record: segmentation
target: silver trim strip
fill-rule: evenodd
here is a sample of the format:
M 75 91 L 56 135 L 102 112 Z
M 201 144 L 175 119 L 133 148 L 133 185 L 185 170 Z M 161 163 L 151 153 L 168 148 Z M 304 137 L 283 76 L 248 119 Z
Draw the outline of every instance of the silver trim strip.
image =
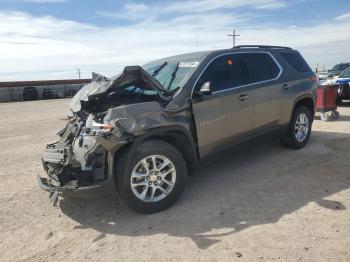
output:
M 233 55 L 251 53 L 257 53 L 255 54 L 263 53 L 268 54 L 276 64 L 280 71 L 277 77 L 273 79 L 267 80 L 262 81 L 249 84 L 235 87 L 230 88 L 223 90 L 213 92 L 213 94 L 221 93 L 224 92 L 239 88 L 241 88 L 251 86 L 253 85 L 265 83 L 277 80 L 279 79 L 283 72 L 283 68 L 282 67 L 277 60 L 271 53 L 266 51 L 258 52 L 254 51 L 256 52 L 229 52 L 221 54 L 215 57 L 207 64 L 198 77 L 194 85 L 193 86 L 191 93 L 191 99 L 193 96 L 194 90 L 199 80 L 205 71 L 214 60 L 216 60 L 216 59 L 226 55 Z

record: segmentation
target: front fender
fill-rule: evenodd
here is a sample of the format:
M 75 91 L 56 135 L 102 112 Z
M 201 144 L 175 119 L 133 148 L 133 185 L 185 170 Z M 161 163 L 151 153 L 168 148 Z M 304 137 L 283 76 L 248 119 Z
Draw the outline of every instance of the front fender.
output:
M 186 147 L 190 150 L 185 150 L 185 148 L 181 148 L 181 145 L 174 145 L 177 143 L 172 143 L 184 156 L 186 162 L 192 172 L 198 160 L 198 152 L 192 135 L 189 130 L 188 130 L 182 126 L 168 126 L 166 127 L 162 127 L 154 128 L 143 134 L 129 139 L 129 140 L 122 144 L 118 144 L 118 148 L 116 151 L 112 151 L 108 153 L 108 172 L 111 177 L 114 172 L 114 165 L 118 164 L 116 160 L 118 159 L 121 154 L 128 154 L 126 159 L 127 165 L 130 163 L 131 159 L 139 145 L 147 140 L 152 139 L 162 139 L 168 141 L 169 138 L 174 138 L 174 140 L 181 137 L 186 139 Z
M 197 152 L 193 136 L 190 130 L 190 119 L 188 110 L 184 109 L 177 111 L 167 111 L 156 101 L 136 104 L 127 105 L 109 109 L 103 121 L 109 123 L 114 123 L 115 128 L 108 137 L 104 137 L 100 138 L 99 142 L 109 153 L 109 159 L 108 163 L 109 167 L 109 174 L 113 173 L 113 165 L 118 154 L 123 154 L 122 149 L 128 147 L 128 154 L 132 155 L 134 150 L 141 143 L 148 139 L 155 138 L 170 138 L 178 136 L 186 138 L 186 149 L 188 144 L 190 145 L 191 156 L 197 156 L 196 152 Z M 171 143 L 176 147 L 176 143 Z M 183 148 L 177 148 L 181 151 Z

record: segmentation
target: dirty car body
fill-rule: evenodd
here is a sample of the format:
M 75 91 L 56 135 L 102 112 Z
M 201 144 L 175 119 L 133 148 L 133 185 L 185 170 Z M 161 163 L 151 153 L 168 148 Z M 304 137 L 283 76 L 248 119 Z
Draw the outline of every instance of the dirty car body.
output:
M 136 66 L 126 67 L 121 74 L 109 79 L 101 75 L 93 74 L 92 82 L 84 87 L 74 96 L 70 105 L 73 115 L 68 118 L 66 127 L 58 133 L 60 140 L 46 146 L 43 158 L 43 165 L 48 177 L 38 177 L 39 185 L 51 193 L 51 201 L 56 202 L 58 193 L 65 190 L 82 190 L 97 186 L 100 182 L 114 178 L 119 193 L 128 206 L 138 212 L 147 213 L 159 211 L 168 207 L 178 198 L 183 189 L 188 171 L 190 172 L 199 160 L 223 149 L 246 140 L 255 135 L 277 130 L 281 138 L 285 138 L 283 144 L 298 148 L 304 147 L 310 134 L 314 109 L 316 85 L 315 76 L 297 51 L 282 47 L 249 46 L 226 50 L 193 53 L 166 58 L 149 63 L 142 67 Z M 300 60 L 301 68 L 292 68 L 295 57 Z M 295 125 L 295 130 L 291 130 L 291 125 Z M 261 68 L 253 66 L 260 63 Z

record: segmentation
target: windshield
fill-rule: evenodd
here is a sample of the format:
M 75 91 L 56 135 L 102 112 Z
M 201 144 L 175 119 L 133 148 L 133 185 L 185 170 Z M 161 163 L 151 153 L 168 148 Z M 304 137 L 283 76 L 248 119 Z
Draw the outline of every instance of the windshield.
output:
M 340 71 L 344 70 L 350 66 L 350 64 L 346 63 L 348 64 L 340 64 L 336 65 L 331 69 L 334 71 Z
M 339 77 L 340 78 L 350 78 L 350 67 L 349 67 L 344 71 L 343 71 Z
M 147 72 L 159 81 L 159 83 L 163 85 L 164 89 L 170 92 L 175 90 L 183 85 L 185 81 L 195 69 L 200 62 L 194 61 L 177 61 L 172 61 L 152 62 L 147 64 L 143 67 L 145 70 Z
M 115 91 L 111 96 L 117 96 L 122 92 L 131 95 L 144 95 L 149 96 L 162 95 L 164 94 L 158 94 L 158 89 L 162 86 L 165 90 L 165 91 L 171 95 L 175 93 L 178 89 L 182 87 L 203 59 L 207 56 L 208 52 L 196 52 L 198 53 L 187 54 L 166 58 L 148 63 L 141 68 L 157 80 L 152 84 L 160 87 L 153 90 L 146 90 L 134 85 L 134 83 L 126 86 L 119 86 L 119 88 L 124 90 Z M 76 95 L 73 98 L 71 104 L 71 109 L 75 112 L 79 111 L 81 107 L 81 101 L 88 101 L 89 96 L 107 92 L 119 78 L 124 73 L 122 73 L 108 79 L 99 75 L 96 76 L 99 80 L 86 85 L 78 91 Z M 130 70 L 136 70 L 131 68 Z

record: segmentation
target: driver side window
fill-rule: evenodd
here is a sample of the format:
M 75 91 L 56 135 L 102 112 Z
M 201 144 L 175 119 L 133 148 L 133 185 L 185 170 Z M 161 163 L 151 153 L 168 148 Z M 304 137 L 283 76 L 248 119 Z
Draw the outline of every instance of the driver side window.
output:
M 218 58 L 213 61 L 207 68 L 203 74 L 196 88 L 198 91 L 202 85 L 206 82 L 210 82 L 211 91 L 214 92 L 222 91 L 243 85 L 243 81 L 242 72 L 238 55 L 231 54 L 233 55 L 225 55 Z

